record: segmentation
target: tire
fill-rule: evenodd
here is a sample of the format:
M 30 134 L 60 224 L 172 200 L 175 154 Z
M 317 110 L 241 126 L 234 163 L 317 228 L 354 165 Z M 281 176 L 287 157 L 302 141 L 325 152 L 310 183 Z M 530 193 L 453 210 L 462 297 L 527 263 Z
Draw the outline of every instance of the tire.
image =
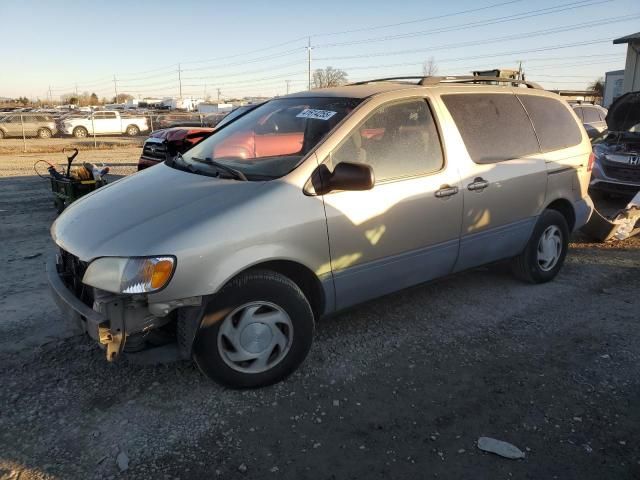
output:
M 73 136 L 77 138 L 86 138 L 88 135 L 88 130 L 84 127 L 75 127 L 73 131 Z
M 140 129 L 135 125 L 129 125 L 126 130 L 126 134 L 129 136 L 138 136 L 140 133 Z
M 47 139 L 52 137 L 52 133 L 50 129 L 46 128 L 40 128 L 37 133 L 38 138 L 45 139 Z
M 232 280 L 216 295 L 209 299 L 202 310 L 202 320 L 193 342 L 192 358 L 203 373 L 212 380 L 232 388 L 255 388 L 269 385 L 285 379 L 304 361 L 312 344 L 314 329 L 314 317 L 310 304 L 298 286 L 288 278 L 275 272 L 257 270 L 244 273 Z M 188 329 L 194 326 L 178 324 L 178 338 L 190 335 Z
M 3 130 L 0 130 L 0 140 L 5 138 L 5 134 Z
M 565 217 L 556 210 L 545 210 L 540 216 L 535 226 L 532 234 L 523 252 L 512 260 L 512 267 L 514 274 L 520 279 L 532 284 L 544 283 L 554 279 L 562 267 L 567 253 L 570 232 Z

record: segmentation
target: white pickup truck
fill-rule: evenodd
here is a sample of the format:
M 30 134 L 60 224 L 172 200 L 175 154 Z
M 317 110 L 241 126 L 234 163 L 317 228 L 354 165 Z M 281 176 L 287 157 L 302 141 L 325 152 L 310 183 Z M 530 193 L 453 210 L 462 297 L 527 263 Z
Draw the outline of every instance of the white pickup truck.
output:
M 82 116 L 74 116 L 65 118 L 62 122 L 59 129 L 62 133 L 80 138 L 83 138 L 94 134 L 94 129 L 96 135 L 117 134 L 126 134 L 130 136 L 136 136 L 141 132 L 149 130 L 147 119 L 142 116 L 130 116 L 122 115 L 116 111 L 98 111 Z

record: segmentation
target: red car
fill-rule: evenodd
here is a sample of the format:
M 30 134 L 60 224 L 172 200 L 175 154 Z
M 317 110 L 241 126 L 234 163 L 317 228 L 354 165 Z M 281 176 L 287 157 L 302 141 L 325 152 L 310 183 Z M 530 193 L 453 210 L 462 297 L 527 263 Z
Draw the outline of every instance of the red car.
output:
M 143 146 L 143 151 L 138 163 L 138 171 L 139 171 L 162 162 L 178 153 L 183 153 L 194 146 L 208 136 L 215 130 L 211 127 L 173 127 L 165 129 L 154 131 L 145 142 Z

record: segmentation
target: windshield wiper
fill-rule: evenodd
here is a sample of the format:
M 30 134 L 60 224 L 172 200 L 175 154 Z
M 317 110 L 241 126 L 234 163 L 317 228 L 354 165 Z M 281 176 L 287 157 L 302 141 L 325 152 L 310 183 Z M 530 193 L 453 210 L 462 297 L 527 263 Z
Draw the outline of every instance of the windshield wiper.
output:
M 234 178 L 243 181 L 248 181 L 247 177 L 240 171 L 226 165 L 222 163 L 216 161 L 209 157 L 203 159 L 195 157 L 191 157 L 191 160 L 201 163 L 211 165 L 215 167 L 219 170 L 226 172 Z

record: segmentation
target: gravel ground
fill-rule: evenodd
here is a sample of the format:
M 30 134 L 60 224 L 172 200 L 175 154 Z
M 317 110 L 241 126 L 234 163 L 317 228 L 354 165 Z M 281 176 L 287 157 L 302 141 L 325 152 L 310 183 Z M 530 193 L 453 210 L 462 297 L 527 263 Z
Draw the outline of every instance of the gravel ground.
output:
M 52 247 L 47 230 L 55 215 L 46 183 L 33 175 L 30 163 L 39 156 L 0 157 L 0 264 L 3 268 L 0 297 L 0 479 L 183 478 L 278 478 L 297 479 L 453 478 L 610 479 L 640 478 L 640 341 L 638 292 L 640 288 L 640 238 L 605 245 L 593 244 L 576 235 L 564 269 L 555 282 L 531 287 L 515 281 L 503 265 L 480 268 L 379 299 L 319 322 L 314 347 L 303 367 L 284 383 L 257 391 L 230 391 L 209 382 L 188 362 L 144 367 L 126 360 L 107 365 L 100 350 L 84 337 L 70 336 L 46 289 L 44 262 Z M 516 444 L 527 456 L 521 460 L 508 460 L 476 449 L 479 436 L 493 437 Z M 87 153 L 86 160 L 125 164 L 135 162 L 140 149 Z M 132 168 L 123 166 L 117 172 L 127 174 Z
M 47 139 L 33 138 L 27 138 L 25 142 L 20 138 L 8 138 L 0 139 L 0 154 L 8 155 L 1 160 L 12 161 L 18 153 L 58 153 L 64 148 L 77 148 L 81 150 L 107 149 L 141 147 L 144 141 L 148 137 L 144 136 L 131 137 L 125 136 L 97 136 L 95 142 L 93 138 L 79 139 L 72 137 L 59 137 Z

